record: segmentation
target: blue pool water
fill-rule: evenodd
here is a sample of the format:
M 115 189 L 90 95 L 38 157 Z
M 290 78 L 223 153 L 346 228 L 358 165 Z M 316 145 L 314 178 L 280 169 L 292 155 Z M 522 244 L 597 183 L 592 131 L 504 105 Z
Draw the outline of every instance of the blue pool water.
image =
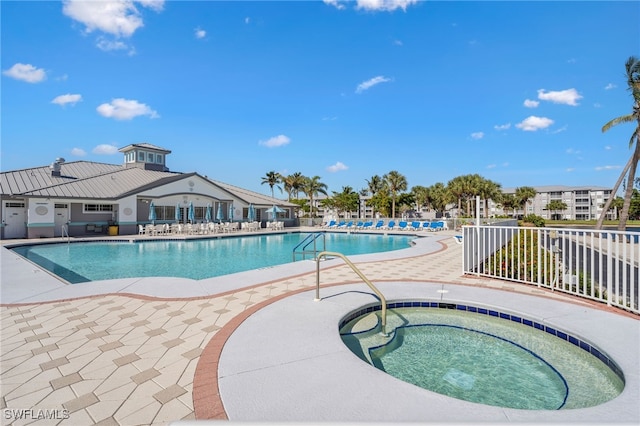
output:
M 618 396 L 624 388 L 624 379 L 603 362 L 604 356 L 599 359 L 580 345 L 576 337 L 557 332 L 553 334 L 536 328 L 533 321 L 512 315 L 508 321 L 501 315 L 482 314 L 480 308 L 469 311 L 448 308 L 439 308 L 437 303 L 432 303 L 433 307 L 390 308 L 387 312 L 387 336 L 379 334 L 380 311 L 369 311 L 347 320 L 340 330 L 341 336 L 346 345 L 364 361 L 396 378 L 434 392 L 455 398 L 487 405 L 529 410 L 557 410 L 590 407 L 604 403 Z
M 13 249 L 17 253 L 73 284 L 99 280 L 136 277 L 180 277 L 198 280 L 292 262 L 292 249 L 310 234 L 302 233 L 281 234 L 190 240 L 167 240 L 124 242 L 100 242 L 49 244 L 17 247 Z M 408 248 L 414 236 L 398 236 L 362 234 L 326 233 L 326 250 L 351 255 L 389 251 Z M 324 249 L 319 239 L 316 247 L 320 250 Z

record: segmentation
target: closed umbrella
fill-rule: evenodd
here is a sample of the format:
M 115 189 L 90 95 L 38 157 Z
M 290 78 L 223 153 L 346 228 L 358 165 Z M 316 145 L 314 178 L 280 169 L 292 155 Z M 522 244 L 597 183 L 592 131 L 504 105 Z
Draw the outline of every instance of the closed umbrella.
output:
M 149 206 L 149 214 L 148 218 L 154 225 L 155 223 L 156 217 L 155 206 L 153 201 L 152 200 Z
M 255 220 L 255 209 L 253 205 L 254 204 L 250 204 L 248 208 L 248 213 L 247 217 L 248 221 L 252 221 L 251 222 Z
M 222 205 L 223 204 L 219 203 L 216 215 L 216 219 L 221 223 L 224 217 L 223 214 Z
M 233 204 L 230 204 L 229 207 L 229 217 L 230 221 L 233 221 L 234 211 L 234 209 Z
M 175 221 L 179 223 L 181 219 L 181 210 L 180 203 L 177 203 L 175 211 Z
M 188 212 L 188 218 L 191 223 L 194 223 L 195 221 L 195 213 L 194 209 L 193 204 L 194 203 L 190 202 Z
M 211 205 L 209 204 L 207 204 L 206 210 L 205 219 L 207 223 L 211 221 Z

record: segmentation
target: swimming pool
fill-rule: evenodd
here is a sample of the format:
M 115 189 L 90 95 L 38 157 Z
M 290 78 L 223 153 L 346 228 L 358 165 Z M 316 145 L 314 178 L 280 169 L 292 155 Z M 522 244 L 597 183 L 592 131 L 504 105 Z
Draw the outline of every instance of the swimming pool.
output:
M 164 240 L 144 241 L 138 240 L 111 242 L 107 241 L 33 245 L 14 247 L 14 251 L 72 284 L 109 279 L 140 277 L 179 277 L 197 280 L 278 265 L 292 262 L 292 249 L 310 234 L 303 233 L 284 233 L 278 234 L 185 240 Z M 382 252 L 408 248 L 415 236 L 368 234 L 326 233 L 326 250 L 351 255 Z M 319 241 L 318 249 L 323 245 Z
M 555 410 L 590 407 L 604 403 L 618 396 L 624 388 L 623 375 L 615 363 L 599 350 L 576 337 L 533 321 L 487 309 L 434 302 L 400 302 L 387 311 L 387 330 L 393 330 L 389 336 L 380 334 L 378 324 L 379 312 L 369 308 L 348 316 L 341 324 L 340 330 L 343 341 L 362 360 L 399 379 L 431 391 L 459 399 L 488 405 L 528 410 Z

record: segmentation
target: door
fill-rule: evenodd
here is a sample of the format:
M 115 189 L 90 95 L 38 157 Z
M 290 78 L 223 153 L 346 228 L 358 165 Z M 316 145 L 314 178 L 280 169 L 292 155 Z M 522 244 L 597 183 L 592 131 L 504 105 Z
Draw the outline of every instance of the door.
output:
M 5 217 L 4 221 L 5 225 L 4 230 L 4 238 L 8 239 L 17 238 L 27 238 L 26 219 L 26 214 L 25 203 L 7 202 L 4 209 Z
M 54 215 L 54 236 L 58 237 L 62 235 L 62 226 L 67 224 L 68 218 L 68 204 L 55 204 Z

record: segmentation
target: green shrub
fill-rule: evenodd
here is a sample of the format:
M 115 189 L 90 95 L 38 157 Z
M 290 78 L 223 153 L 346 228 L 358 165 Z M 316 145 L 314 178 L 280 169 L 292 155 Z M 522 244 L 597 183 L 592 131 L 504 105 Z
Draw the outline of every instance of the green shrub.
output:
M 527 223 L 531 223 L 535 225 L 537 227 L 544 227 L 545 225 L 545 219 L 541 217 L 534 214 L 529 214 L 523 218 L 522 222 Z

